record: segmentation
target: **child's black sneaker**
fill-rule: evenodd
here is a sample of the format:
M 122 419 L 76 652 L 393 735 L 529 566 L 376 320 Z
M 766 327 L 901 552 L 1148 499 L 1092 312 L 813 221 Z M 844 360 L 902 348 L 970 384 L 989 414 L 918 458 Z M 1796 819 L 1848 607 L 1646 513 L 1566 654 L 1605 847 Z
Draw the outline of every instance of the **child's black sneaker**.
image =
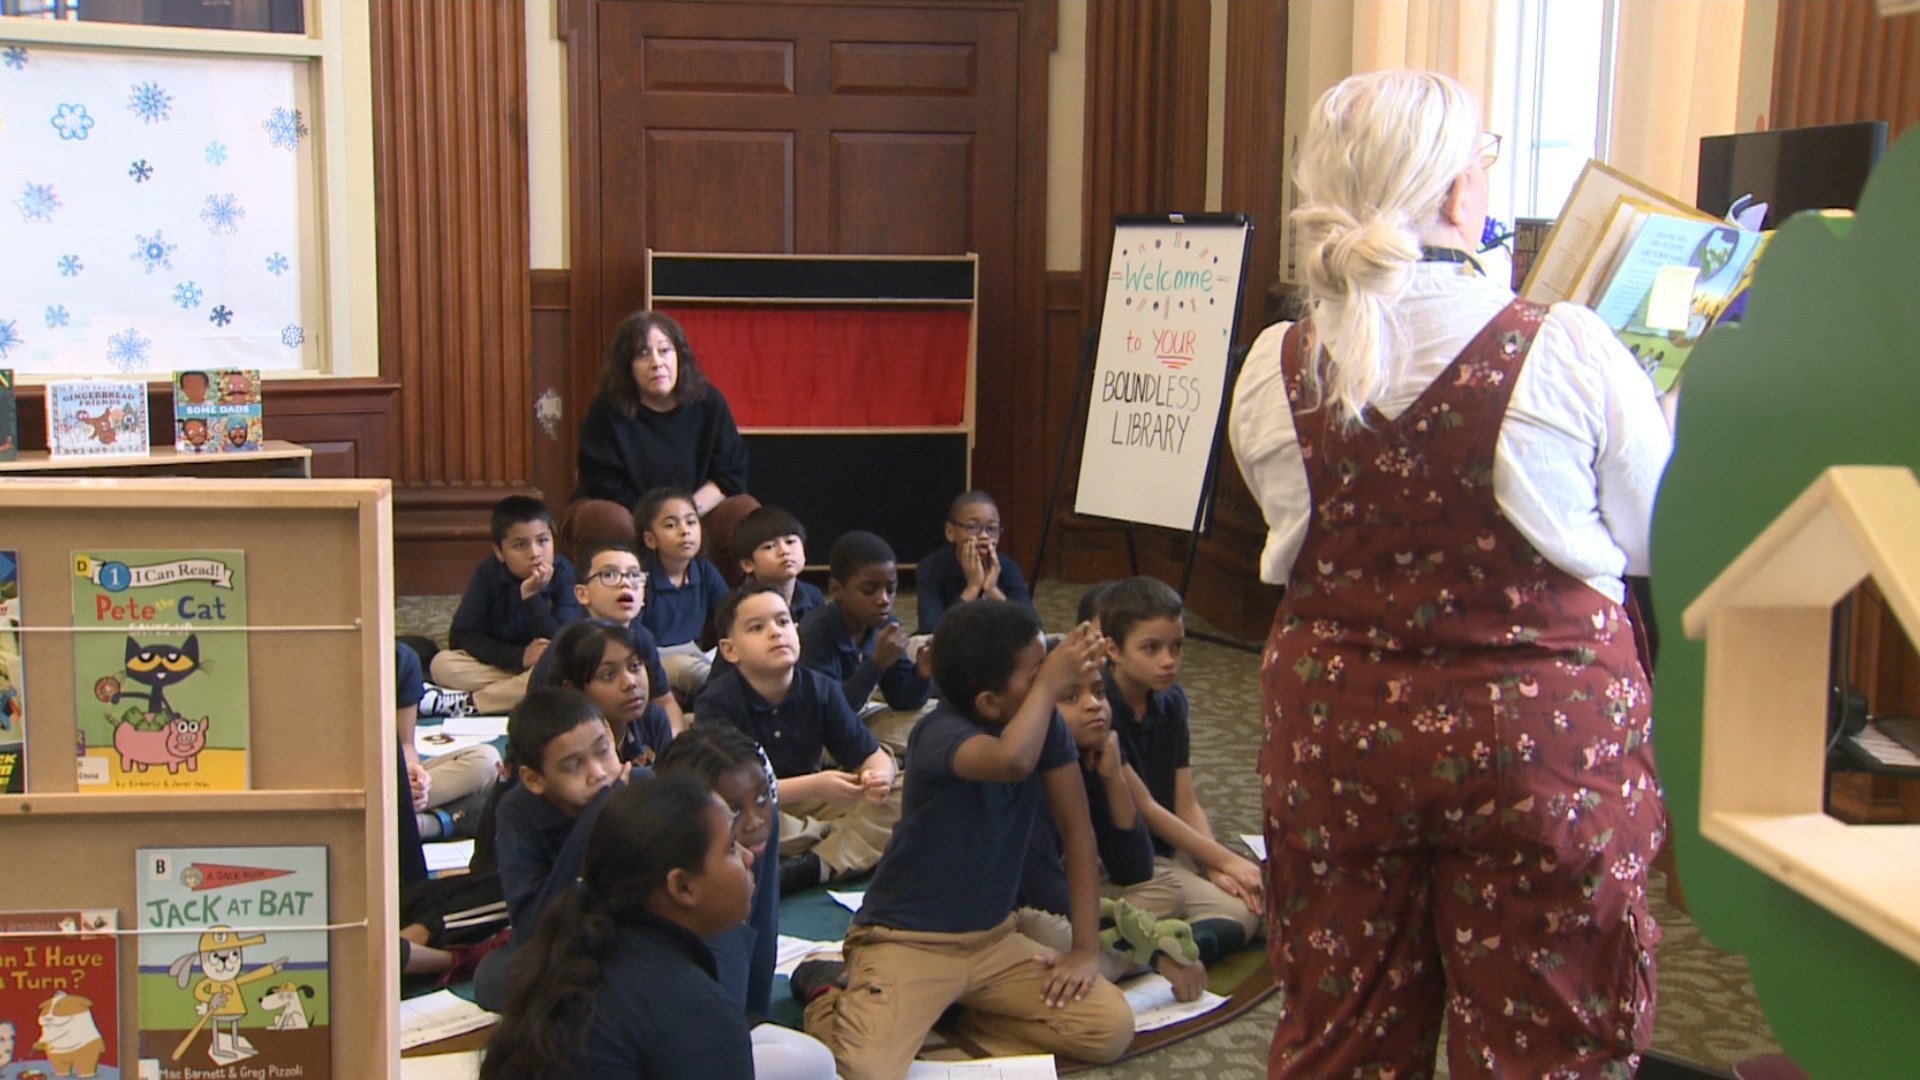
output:
M 424 688 L 422 696 L 418 704 L 418 713 L 422 716 L 459 717 L 473 714 L 475 710 L 471 692 L 451 690 L 428 682 Z
M 790 988 L 795 999 L 804 1005 L 812 1001 L 830 988 L 845 989 L 846 983 L 845 963 L 839 960 L 824 959 L 803 961 L 796 966 L 789 978 Z
M 809 851 L 799 855 L 783 858 L 779 861 L 778 878 L 782 896 L 792 896 L 822 884 L 826 879 L 823 866 L 816 852 Z

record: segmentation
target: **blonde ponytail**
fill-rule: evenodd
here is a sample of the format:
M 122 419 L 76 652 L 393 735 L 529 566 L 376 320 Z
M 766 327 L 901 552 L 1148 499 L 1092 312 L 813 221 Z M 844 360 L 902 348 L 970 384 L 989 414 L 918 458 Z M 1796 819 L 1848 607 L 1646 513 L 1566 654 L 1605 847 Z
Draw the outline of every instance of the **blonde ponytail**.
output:
M 1303 202 L 1292 214 L 1303 255 L 1304 284 L 1318 347 L 1309 370 L 1309 390 L 1344 423 L 1358 423 L 1402 373 L 1410 358 L 1392 311 L 1411 286 L 1424 231 L 1438 223 L 1440 211 L 1456 177 L 1469 166 L 1479 133 L 1477 105 L 1463 87 L 1445 76 L 1425 72 L 1391 71 L 1354 75 L 1327 91 L 1317 104 L 1294 172 Z

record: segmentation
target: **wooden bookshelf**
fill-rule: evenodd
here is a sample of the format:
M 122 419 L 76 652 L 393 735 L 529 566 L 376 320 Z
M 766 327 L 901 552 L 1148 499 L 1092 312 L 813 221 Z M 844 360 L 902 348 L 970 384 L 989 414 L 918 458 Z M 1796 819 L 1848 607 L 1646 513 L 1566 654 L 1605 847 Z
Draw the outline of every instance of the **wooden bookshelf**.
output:
M 19 552 L 28 794 L 0 798 L 0 847 L 13 871 L 3 906 L 10 909 L 118 908 L 123 929 L 138 926 L 135 851 L 141 847 L 320 844 L 329 848 L 329 924 L 354 924 L 330 933 L 331 1073 L 333 1077 L 398 1077 L 398 982 L 391 484 L 377 480 L 17 479 L 0 478 L 0 548 Z M 81 794 L 75 766 L 76 708 L 71 627 L 71 552 L 88 548 L 216 548 L 245 550 L 249 621 L 250 791 Z M 119 1060 L 124 1076 L 138 1075 L 137 939 L 121 938 Z

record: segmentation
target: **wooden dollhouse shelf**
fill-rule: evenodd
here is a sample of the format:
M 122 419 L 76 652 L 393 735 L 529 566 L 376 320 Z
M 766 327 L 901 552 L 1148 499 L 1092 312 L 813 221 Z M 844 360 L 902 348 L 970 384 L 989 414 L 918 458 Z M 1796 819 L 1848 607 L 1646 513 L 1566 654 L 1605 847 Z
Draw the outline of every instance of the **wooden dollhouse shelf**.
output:
M 293 813 L 365 811 L 368 799 L 365 790 L 341 789 L 141 793 L 110 792 L 90 793 L 54 793 L 0 796 L 0 817 L 23 815 L 42 817 L 85 815 L 153 815 L 206 813 Z

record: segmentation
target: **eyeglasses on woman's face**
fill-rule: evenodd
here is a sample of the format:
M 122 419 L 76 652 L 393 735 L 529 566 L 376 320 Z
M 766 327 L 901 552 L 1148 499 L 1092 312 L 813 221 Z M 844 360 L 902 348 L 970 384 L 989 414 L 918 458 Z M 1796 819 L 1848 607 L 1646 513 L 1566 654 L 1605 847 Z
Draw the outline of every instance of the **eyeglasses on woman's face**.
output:
M 1502 143 L 1502 136 L 1492 132 L 1482 132 L 1477 151 L 1477 159 L 1483 169 L 1491 169 L 1499 159 Z

